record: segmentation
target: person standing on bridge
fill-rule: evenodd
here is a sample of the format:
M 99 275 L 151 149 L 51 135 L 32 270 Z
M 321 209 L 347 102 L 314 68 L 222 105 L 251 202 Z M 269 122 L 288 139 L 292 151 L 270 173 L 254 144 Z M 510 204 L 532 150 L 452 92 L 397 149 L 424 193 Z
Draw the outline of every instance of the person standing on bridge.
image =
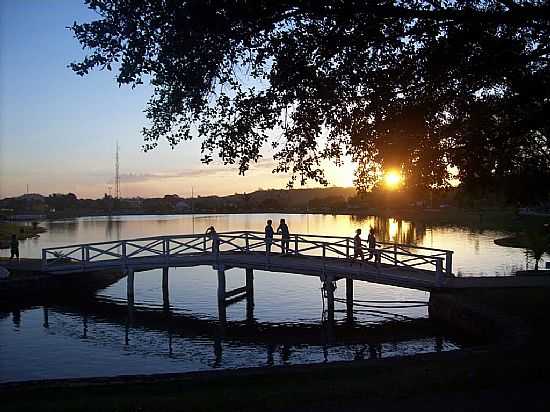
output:
M 361 261 L 364 261 L 364 255 L 362 247 L 362 240 L 360 236 L 362 232 L 360 228 L 356 230 L 356 234 L 354 238 L 354 259 L 356 259 L 360 256 L 361 257 Z
M 206 231 L 206 236 L 210 238 L 212 241 L 212 253 L 218 255 L 219 251 L 220 239 L 218 234 L 213 226 L 210 226 Z
M 281 244 L 282 254 L 288 254 L 289 252 L 290 236 L 289 229 L 285 221 L 285 219 L 280 219 L 280 224 L 277 230 L 277 234 L 281 234 Z
M 376 240 L 374 228 L 371 228 L 370 231 L 367 241 L 368 243 L 369 253 L 369 257 L 366 259 L 369 260 L 374 256 L 376 247 Z
M 270 255 L 271 251 L 271 247 L 273 242 L 274 232 L 274 230 L 272 226 L 272 221 L 273 220 L 269 219 L 265 228 L 265 233 L 266 253 L 268 255 Z

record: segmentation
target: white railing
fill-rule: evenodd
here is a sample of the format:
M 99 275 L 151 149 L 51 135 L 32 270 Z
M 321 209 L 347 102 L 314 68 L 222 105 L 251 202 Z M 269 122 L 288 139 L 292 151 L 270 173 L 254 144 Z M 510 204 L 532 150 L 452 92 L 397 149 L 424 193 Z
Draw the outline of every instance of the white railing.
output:
M 204 234 L 181 235 L 152 237 L 46 248 L 42 250 L 42 263 L 44 270 L 61 270 L 76 266 L 84 269 L 102 265 L 100 263 L 125 266 L 137 262 L 142 258 L 148 258 L 153 263 L 161 263 L 187 256 L 198 255 L 222 256 L 226 254 L 247 254 L 266 255 L 266 241 L 264 232 L 244 231 L 217 233 L 219 245 L 216 251 L 212 237 Z M 377 242 L 376 249 L 369 249 L 367 242 L 363 239 L 362 248 L 367 258 L 369 254 L 378 268 L 381 264 L 433 271 L 440 276 L 452 276 L 452 259 L 453 251 L 412 245 L 383 242 Z M 324 262 L 334 262 L 338 259 L 352 260 L 354 253 L 354 239 L 349 237 L 294 234 L 289 238 L 289 255 L 305 256 L 322 258 Z M 281 239 L 277 234 L 272 245 L 272 254 L 276 255 L 281 248 Z

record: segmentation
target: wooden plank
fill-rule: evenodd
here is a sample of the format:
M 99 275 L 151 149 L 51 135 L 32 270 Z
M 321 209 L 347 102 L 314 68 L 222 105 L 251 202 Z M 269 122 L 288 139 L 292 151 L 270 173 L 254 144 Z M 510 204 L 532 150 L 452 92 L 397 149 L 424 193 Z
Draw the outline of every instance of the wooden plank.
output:
M 247 293 L 248 290 L 246 286 L 244 286 L 232 290 L 225 293 L 225 298 L 227 299 L 240 294 Z

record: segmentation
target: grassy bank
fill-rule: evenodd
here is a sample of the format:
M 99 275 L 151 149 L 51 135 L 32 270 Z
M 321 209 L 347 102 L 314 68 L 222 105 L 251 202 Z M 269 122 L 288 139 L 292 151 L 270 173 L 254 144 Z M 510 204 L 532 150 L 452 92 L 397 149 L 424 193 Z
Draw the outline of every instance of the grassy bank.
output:
M 464 410 L 465 402 L 473 397 L 479 406 L 479 394 L 489 391 L 498 393 L 498 400 L 489 406 L 506 406 L 508 395 L 522 389 L 522 385 L 547 385 L 550 380 L 547 356 L 540 358 L 532 352 L 474 350 L 451 353 L 434 354 L 403 358 L 347 363 L 228 371 L 81 381 L 44 382 L 0 387 L 5 411 L 63 410 L 86 411 L 108 410 L 125 411 L 258 411 L 320 411 L 365 410 L 384 406 L 384 410 L 397 410 L 396 405 L 418 407 L 424 410 L 439 410 L 444 405 L 446 410 Z M 531 405 L 538 399 L 523 399 L 523 406 Z M 458 403 L 449 404 L 448 397 L 456 397 Z M 546 397 L 546 393 L 540 391 L 538 397 Z
M 47 230 L 45 228 L 38 226 L 31 226 L 16 224 L 12 223 L 0 222 L 0 249 L 5 248 L 9 248 L 10 244 L 11 237 L 14 233 L 16 235 L 18 240 L 22 240 L 39 236 L 39 234 L 44 232 Z

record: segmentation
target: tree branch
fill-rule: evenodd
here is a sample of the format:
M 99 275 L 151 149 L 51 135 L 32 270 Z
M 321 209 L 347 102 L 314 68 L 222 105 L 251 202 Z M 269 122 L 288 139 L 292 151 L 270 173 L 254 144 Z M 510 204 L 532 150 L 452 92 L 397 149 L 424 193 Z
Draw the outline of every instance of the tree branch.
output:
M 401 6 L 375 5 L 367 3 L 360 5 L 356 5 L 353 9 L 352 14 L 358 17 L 365 14 L 381 18 L 404 18 L 428 20 L 451 20 L 455 22 L 468 22 L 473 21 L 500 24 L 522 24 L 534 21 L 541 21 L 550 22 L 550 6 L 519 6 L 507 11 L 482 11 L 470 8 L 459 9 L 453 8 L 438 8 L 431 10 L 407 8 Z M 341 11 L 334 7 L 318 7 L 308 4 L 307 6 L 299 5 L 296 8 L 302 12 L 302 14 L 312 17 L 328 17 L 331 15 L 340 15 Z

